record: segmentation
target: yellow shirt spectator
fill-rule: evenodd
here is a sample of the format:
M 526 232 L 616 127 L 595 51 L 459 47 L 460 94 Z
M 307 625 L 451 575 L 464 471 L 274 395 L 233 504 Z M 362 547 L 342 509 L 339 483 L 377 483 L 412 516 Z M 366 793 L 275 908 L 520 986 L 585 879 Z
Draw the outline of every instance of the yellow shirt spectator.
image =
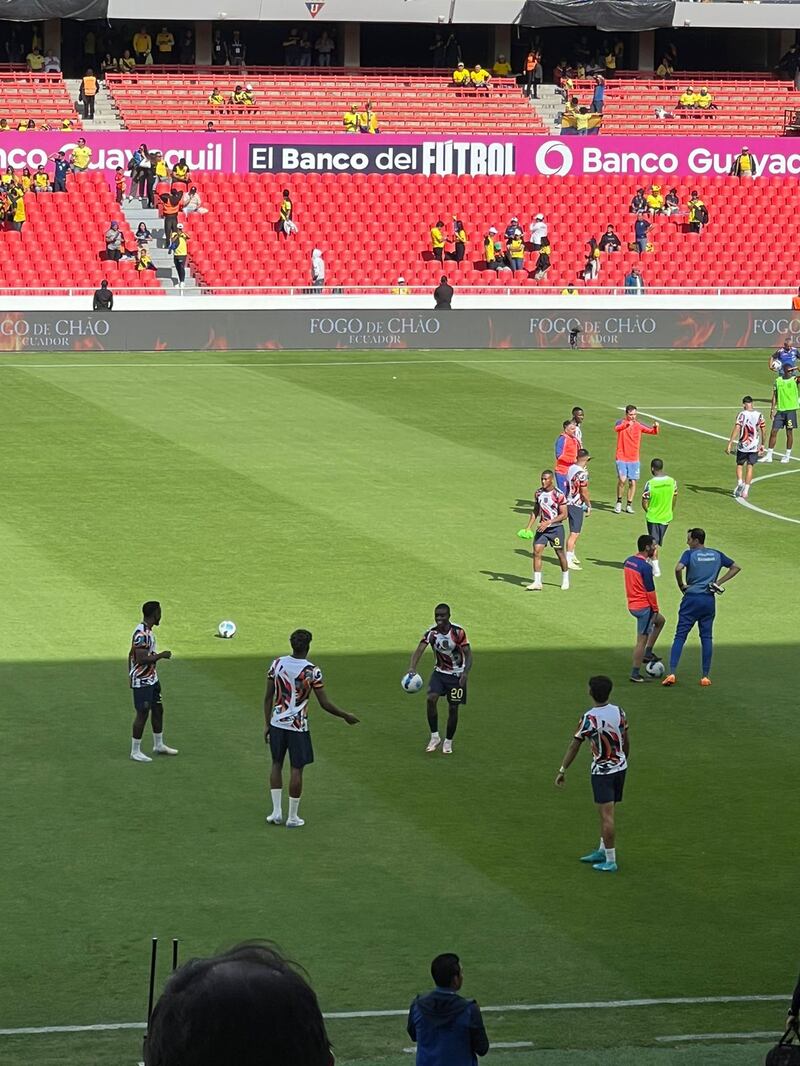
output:
M 156 178 L 163 180 L 169 179 L 169 172 L 167 166 L 163 158 L 159 158 L 155 166 L 154 171 Z
M 506 77 L 510 75 L 512 70 L 511 66 L 507 61 L 504 56 L 500 55 L 492 68 L 492 74 L 497 77 Z
M 588 130 L 589 122 L 589 115 L 584 108 L 582 109 L 575 114 L 575 128 L 579 131 L 584 131 Z
M 513 238 L 508 243 L 507 249 L 512 259 L 516 259 L 523 260 L 525 251 L 523 241 L 519 238 Z
M 646 202 L 649 209 L 655 211 L 662 211 L 664 207 L 664 198 L 660 191 L 660 186 L 652 186 L 650 191 L 646 197 Z
M 149 33 L 137 32 L 133 37 L 132 41 L 134 52 L 138 54 L 146 54 L 152 51 L 152 41 Z
M 224 98 L 222 94 L 219 90 L 215 89 L 214 88 L 208 98 L 208 104 L 215 106 L 219 106 L 224 104 Z
M 659 77 L 672 77 L 674 74 L 674 69 L 668 60 L 664 58 L 656 69 L 656 75 Z
M 432 246 L 434 250 L 443 249 L 445 245 L 445 239 L 443 231 L 436 226 L 432 226 L 430 232 Z
M 359 114 L 355 105 L 353 105 L 343 114 L 343 125 L 346 133 L 354 133 L 358 132 L 359 120 Z
M 617 56 L 612 48 L 604 57 L 604 65 L 607 71 L 615 71 L 617 64 Z
M 457 67 L 453 72 L 452 76 L 452 80 L 455 85 L 465 85 L 470 83 L 470 72 L 466 70 L 463 63 L 459 63 Z
M 696 103 L 698 108 L 703 109 L 708 109 L 712 107 L 713 103 L 713 97 L 706 88 L 701 88 L 700 92 L 697 94 Z
M 690 86 L 685 92 L 680 95 L 679 102 L 680 106 L 685 107 L 693 107 L 697 105 L 698 96 Z
M 392 288 L 391 293 L 393 295 L 405 296 L 410 295 L 410 288 L 405 283 L 405 278 L 399 278 L 396 286 Z
M 173 255 L 177 257 L 187 256 L 188 250 L 187 243 L 190 238 L 183 230 L 178 230 L 175 235 L 174 242 Z
M 494 235 L 487 235 L 484 239 L 484 256 L 486 263 L 494 263 L 496 258 L 495 251 Z
M 174 46 L 174 38 L 171 32 L 163 30 L 157 34 L 156 41 L 157 50 L 162 53 L 171 53 Z
M 123 57 L 119 59 L 120 72 L 131 72 L 137 66 L 135 57 L 129 55 L 127 56 L 123 55 Z
M 138 271 L 149 269 L 152 264 L 152 259 L 146 249 L 142 248 L 139 253 L 136 267 Z
M 71 161 L 74 165 L 80 168 L 86 168 L 91 158 L 91 148 L 85 146 L 77 146 L 72 150 Z
M 0 177 L 0 183 L 6 187 L 16 184 L 16 179 L 12 171 L 9 169 L 4 172 Z
M 19 195 L 14 206 L 13 221 L 15 223 L 24 223 L 26 220 L 26 212 L 23 195 Z
M 480 64 L 476 64 L 476 65 L 469 75 L 471 83 L 475 86 L 485 86 L 490 82 L 491 78 L 489 71 L 481 67 Z
M 579 294 L 577 288 L 571 285 L 569 285 L 561 291 L 561 296 L 576 296 Z
M 49 186 L 49 180 L 47 172 L 37 171 L 33 178 L 35 189 L 42 191 L 46 191 Z
M 70 131 L 74 128 L 73 123 L 71 119 L 66 119 L 62 121 L 62 122 L 60 127 L 61 131 Z
M 29 71 L 34 72 L 43 72 L 45 60 L 43 55 L 37 51 L 33 51 L 26 56 Z

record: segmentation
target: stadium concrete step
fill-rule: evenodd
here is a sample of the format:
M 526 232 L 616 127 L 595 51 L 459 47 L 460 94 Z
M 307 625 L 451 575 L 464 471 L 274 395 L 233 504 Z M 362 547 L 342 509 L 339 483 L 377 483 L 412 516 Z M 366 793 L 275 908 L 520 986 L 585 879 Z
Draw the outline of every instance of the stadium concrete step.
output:
M 144 206 L 138 198 L 132 199 L 126 198 L 122 205 L 122 211 L 134 234 L 140 223 L 145 222 L 154 239 L 149 246 L 150 254 L 156 268 L 156 275 L 164 289 L 171 292 L 177 285 L 177 277 L 174 266 L 173 255 L 168 249 L 164 234 L 164 222 L 156 210 Z M 199 292 L 199 287 L 187 263 L 184 291 L 194 294 Z M 188 222 L 185 227 L 190 231 Z
M 538 114 L 542 122 L 551 133 L 560 133 L 560 123 L 556 121 L 556 116 L 562 112 L 564 107 L 563 95 L 552 85 L 539 85 L 538 99 L 531 99 L 530 104 Z
M 81 117 L 82 126 L 86 130 L 118 130 L 124 129 L 104 83 L 101 80 L 98 84 L 98 92 L 95 102 L 95 115 L 94 120 L 88 120 L 83 117 L 83 109 L 81 104 L 77 104 L 77 112 Z M 70 96 L 73 101 L 78 102 L 80 87 L 80 79 L 64 79 Z

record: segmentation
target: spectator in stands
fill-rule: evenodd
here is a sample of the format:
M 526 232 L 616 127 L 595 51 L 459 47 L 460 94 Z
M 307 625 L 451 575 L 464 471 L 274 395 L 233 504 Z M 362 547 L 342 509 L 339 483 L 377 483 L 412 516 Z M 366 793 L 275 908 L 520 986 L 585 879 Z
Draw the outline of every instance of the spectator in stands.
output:
M 692 86 L 687 86 L 686 90 L 681 95 L 676 105 L 676 109 L 687 110 L 695 109 L 697 102 L 697 95 Z
M 512 69 L 504 54 L 499 54 L 492 68 L 492 75 L 495 77 L 509 77 Z
M 145 222 L 141 221 L 138 225 L 135 233 L 135 237 L 138 247 L 146 246 L 152 239 L 152 235 Z
M 16 178 L 14 168 L 9 165 L 0 177 L 0 184 L 7 189 L 16 184 Z
M 264 1066 L 333 1066 L 333 1058 L 318 1001 L 306 979 L 269 944 L 242 944 L 212 959 L 194 959 L 172 974 L 151 1017 L 143 1058 L 146 1066 Z
M 517 216 L 512 216 L 506 228 L 504 235 L 507 241 L 517 237 L 522 238 L 524 235 Z
M 674 77 L 674 69 L 670 57 L 667 55 L 663 55 L 656 69 L 656 76 L 662 78 L 670 78 Z
M 231 66 L 241 66 L 245 64 L 246 60 L 246 45 L 241 39 L 239 30 L 235 30 L 229 43 L 228 48 L 228 58 Z
M 717 106 L 714 102 L 713 95 L 709 93 L 707 87 L 701 87 L 701 88 L 697 96 L 697 109 L 703 111 L 718 110 Z
M 612 78 L 616 75 L 618 56 L 614 44 L 609 40 L 604 47 L 603 64 L 606 78 Z
M 142 26 L 140 30 L 133 36 L 132 42 L 133 50 L 137 63 L 141 64 L 152 63 L 152 41 L 146 27 Z
M 456 66 L 463 58 L 460 43 L 457 36 L 451 32 L 447 37 L 445 41 L 445 66 L 452 67 Z
M 398 277 L 396 286 L 392 288 L 391 293 L 393 295 L 405 296 L 410 295 L 410 288 L 406 285 L 406 280 L 402 275 Z
M 190 239 L 190 235 L 186 232 L 182 223 L 177 223 L 176 231 L 173 234 L 169 242 L 168 248 L 172 252 L 177 276 L 177 284 L 180 289 L 185 288 L 185 280 L 186 262 L 188 254 L 188 243 Z
M 80 99 L 83 103 L 83 117 L 87 120 L 94 120 L 95 108 L 95 102 L 98 89 L 98 82 L 96 77 L 92 68 L 89 68 L 82 79 L 80 89 Z
M 100 67 L 100 71 L 101 77 L 105 78 L 106 74 L 110 72 L 115 74 L 119 69 L 119 61 L 107 52 L 101 60 Z
M 444 234 L 444 222 L 440 218 L 430 230 L 430 234 L 433 259 L 443 264 L 444 260 L 446 238 Z
M 213 66 L 225 66 L 228 61 L 228 56 L 227 45 L 219 29 L 215 29 L 211 49 L 211 58 Z
M 183 200 L 182 209 L 185 214 L 194 213 L 202 214 L 207 213 L 207 209 L 202 204 L 201 198 L 196 186 L 192 186 L 185 195 Z
M 435 986 L 432 992 L 415 998 L 410 1007 L 407 1025 L 408 1036 L 418 1045 L 417 1063 L 422 1066 L 474 1066 L 477 1056 L 486 1056 L 490 1045 L 477 1001 L 464 998 L 458 994 L 463 984 L 463 972 L 458 955 L 448 953 L 437 956 L 432 962 L 431 973 Z
M 146 270 L 156 271 L 156 267 L 150 255 L 146 245 L 142 245 L 138 248 L 136 260 L 136 268 L 137 272 L 142 272 Z
M 444 39 L 441 34 L 436 33 L 432 42 L 428 47 L 432 68 L 440 69 L 445 66 L 445 44 Z
M 591 107 L 593 113 L 602 115 L 604 107 L 605 87 L 605 78 L 601 75 L 596 75 Z
M 65 118 L 61 123 L 60 128 L 61 131 L 70 131 L 74 129 L 74 124 L 73 120 L 69 118 Z
M 594 280 L 599 276 L 601 252 L 598 243 L 593 236 L 587 243 L 587 256 L 583 271 L 583 278 L 586 282 Z
M 38 48 L 33 48 L 26 56 L 27 69 L 32 73 L 40 73 L 44 71 L 45 59 L 41 52 Z
M 708 224 L 709 218 L 707 207 L 697 191 L 693 190 L 690 195 L 690 198 L 687 204 L 688 210 L 688 227 L 690 232 L 700 234 L 704 226 Z
M 648 241 L 648 233 L 651 227 L 651 223 L 646 218 L 644 213 L 640 213 L 637 217 L 634 226 L 634 238 L 637 250 L 640 256 L 646 252 Z
M 506 261 L 509 267 L 514 273 L 524 270 L 524 256 L 525 252 L 524 243 L 520 234 L 515 234 L 512 238 L 507 241 L 506 254 Z
M 121 260 L 124 243 L 124 238 L 119 226 L 118 221 L 112 220 L 104 236 L 106 248 L 106 259 L 116 261 Z
M 293 213 L 293 203 L 288 189 L 284 189 L 279 210 L 279 233 L 282 232 L 287 238 L 297 233 L 299 228 L 294 220 Z
M 319 248 L 315 247 L 312 251 L 311 262 L 311 274 L 312 286 L 316 292 L 321 292 L 324 286 L 325 281 L 326 269 L 323 254 Z
M 35 131 L 36 127 L 35 121 L 31 118 L 21 120 L 18 126 L 18 132 L 28 132 Z
M 312 66 L 312 44 L 308 32 L 304 30 L 301 34 L 300 40 L 298 45 L 299 55 L 299 66 L 306 68 Z
M 61 62 L 59 57 L 50 49 L 45 53 L 44 68 L 45 73 L 61 73 Z
M 67 192 L 67 176 L 70 170 L 70 163 L 67 159 L 64 151 L 62 150 L 49 157 L 55 164 L 54 171 L 53 192 Z
M 478 63 L 474 67 L 470 73 L 470 83 L 476 90 L 483 89 L 488 89 L 491 79 L 491 74 Z
M 10 227 L 14 230 L 21 232 L 26 219 L 26 211 L 23 192 L 21 188 L 12 186 L 9 191 L 9 198 L 12 213 L 10 221 Z
M 224 98 L 223 95 L 217 87 L 213 87 L 208 97 L 207 102 L 213 109 L 218 109 L 220 113 L 223 113 Z
M 175 164 L 172 169 L 171 175 L 172 189 L 178 188 L 182 195 L 188 190 L 191 175 L 189 168 L 185 158 L 181 157 Z
M 9 132 L 10 130 L 7 118 L 2 118 L 0 121 L 0 132 Z
M 353 102 L 343 116 L 343 125 L 345 132 L 354 134 L 358 132 L 359 126 L 359 116 L 358 105 Z
M 29 167 L 25 166 L 22 171 L 19 181 L 19 185 L 24 195 L 24 194 L 29 192 L 31 188 L 33 179 Z
M 109 283 L 107 279 L 103 279 L 99 289 L 95 291 L 93 299 L 93 311 L 109 311 L 113 309 L 113 292 L 109 287 Z
M 795 311 L 800 311 L 800 289 L 798 289 L 798 293 L 792 298 L 792 309 Z
M 129 50 L 125 49 L 119 61 L 119 71 L 122 73 L 129 73 L 136 69 L 136 60 Z
M 239 84 L 236 84 L 228 100 L 229 105 L 237 107 L 241 107 L 246 102 L 246 94 L 243 85 Z
M 643 278 L 640 269 L 638 265 L 634 265 L 624 279 L 625 295 L 643 295 L 645 291 Z
M 378 116 L 372 101 L 366 101 L 364 108 L 359 114 L 359 133 L 372 135 L 380 133 Z
M 453 258 L 456 262 L 462 262 L 465 257 L 467 241 L 467 237 L 463 223 L 460 219 L 454 219 L 453 236 L 454 247 Z
M 730 174 L 741 179 L 753 180 L 756 177 L 757 165 L 756 157 L 750 152 L 748 147 L 744 146 L 738 156 L 734 159 Z
M 575 116 L 575 126 L 577 135 L 588 135 L 589 123 L 589 109 L 582 105 L 578 110 Z
M 606 231 L 601 237 L 599 244 L 599 248 L 601 252 L 605 252 L 610 254 L 618 252 L 621 247 L 621 242 L 612 225 L 608 225 Z
M 314 44 L 314 49 L 316 53 L 316 62 L 318 67 L 330 67 L 332 55 L 336 46 L 334 41 L 327 31 L 323 31 Z
M 148 206 L 153 207 L 153 191 L 155 184 L 155 176 L 153 164 L 146 144 L 142 143 L 133 154 L 129 165 L 131 173 L 130 196 L 131 200 L 138 196 L 141 200 L 146 197 Z
M 525 80 L 524 85 L 525 95 L 529 98 L 538 98 L 538 85 L 536 77 L 536 70 L 539 63 L 537 52 L 532 47 L 528 52 L 525 59 L 523 72 Z
M 175 40 L 173 35 L 166 25 L 163 25 L 156 37 L 156 61 L 161 64 L 171 64 L 173 61 L 173 52 L 175 44 Z
M 282 43 L 284 55 L 284 64 L 287 66 L 298 66 L 300 57 L 299 48 L 300 36 L 296 27 L 292 27 L 289 31 Z
M 175 190 L 161 195 L 161 212 L 164 224 L 164 236 L 168 245 L 171 242 L 177 230 L 178 223 L 177 218 L 182 206 L 183 194 L 176 188 Z
M 50 182 L 49 177 L 43 165 L 39 165 L 33 177 L 33 189 L 34 193 L 50 192 Z
M 542 86 L 544 71 L 542 55 L 541 51 L 537 49 L 536 54 L 537 63 L 534 72 L 533 97 L 538 98 L 538 93 Z
M 218 128 L 216 127 L 214 122 L 209 120 L 206 125 L 205 132 L 214 133 L 218 132 Z
M 543 214 L 538 213 L 530 225 L 530 240 L 534 251 L 539 251 L 542 244 L 547 241 L 548 233 L 548 227 Z
M 660 215 L 663 211 L 665 204 L 664 196 L 662 195 L 660 186 L 653 184 L 650 190 L 646 197 L 647 209 L 648 213 L 652 216 Z
M 448 279 L 446 275 L 442 275 L 440 279 L 440 283 L 434 291 L 435 306 L 435 310 L 452 309 L 452 300 L 454 292 L 453 287 L 448 283 Z
M 92 150 L 86 145 L 85 138 L 82 137 L 78 139 L 77 144 L 71 153 L 70 166 L 74 172 L 84 172 L 88 169 L 92 155 Z
M 168 193 L 171 187 L 170 176 L 170 172 L 161 152 L 155 152 L 155 161 L 153 169 L 155 177 L 155 193 L 160 199 L 163 193 Z
M 195 62 L 195 48 L 193 31 L 190 29 L 186 29 L 183 34 L 179 49 L 179 63 L 182 65 L 193 65 Z
M 452 74 L 452 82 L 457 87 L 463 87 L 470 84 L 470 73 L 465 67 L 464 62 L 459 62 Z
M 539 249 L 537 259 L 534 265 L 534 280 L 542 280 L 546 277 L 551 265 L 551 248 L 548 240 L 545 238 Z
M 496 271 L 499 267 L 499 263 L 496 252 L 496 241 L 497 231 L 495 227 L 490 227 L 487 232 L 483 240 L 484 256 L 485 268 Z
M 645 211 L 647 206 L 644 188 L 639 187 L 636 191 L 629 208 L 629 213 L 638 214 Z

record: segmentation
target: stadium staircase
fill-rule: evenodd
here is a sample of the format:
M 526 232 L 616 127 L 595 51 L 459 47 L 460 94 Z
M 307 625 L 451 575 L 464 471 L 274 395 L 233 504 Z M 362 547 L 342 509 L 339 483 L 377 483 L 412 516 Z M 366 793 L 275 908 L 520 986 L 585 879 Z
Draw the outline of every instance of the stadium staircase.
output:
M 150 254 L 156 268 L 156 275 L 164 290 L 171 292 L 177 287 L 177 275 L 175 271 L 173 255 L 169 250 L 164 235 L 164 223 L 157 210 L 143 206 L 139 198 L 125 200 L 122 206 L 122 211 L 134 235 L 140 222 L 144 221 L 154 238 L 148 246 Z M 184 291 L 190 294 L 199 287 L 187 262 Z M 187 231 L 193 239 L 193 228 L 190 221 L 195 216 L 191 215 L 188 220 L 181 214 L 180 219 L 184 224 Z
M 530 100 L 531 105 L 537 113 L 542 124 L 550 134 L 559 134 L 562 125 L 555 119 L 564 109 L 564 102 L 563 95 L 552 85 L 545 84 L 538 87 L 538 98 Z
M 87 130 L 118 130 L 122 127 L 104 83 L 101 80 L 98 84 L 98 91 L 95 102 L 95 115 L 94 120 L 88 120 L 81 118 L 83 128 Z M 79 96 L 80 86 L 80 79 L 65 79 L 65 85 L 72 100 L 77 101 Z

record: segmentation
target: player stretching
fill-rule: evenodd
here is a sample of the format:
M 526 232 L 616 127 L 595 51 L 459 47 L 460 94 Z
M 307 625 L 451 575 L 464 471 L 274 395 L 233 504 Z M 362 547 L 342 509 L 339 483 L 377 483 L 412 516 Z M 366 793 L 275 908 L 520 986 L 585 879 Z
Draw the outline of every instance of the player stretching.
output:
M 567 517 L 567 501 L 563 493 L 555 486 L 553 470 L 544 470 L 541 475 L 541 487 L 537 489 L 534 498 L 534 510 L 526 528 L 530 530 L 536 523 L 536 529 L 533 548 L 533 582 L 525 587 L 531 591 L 542 590 L 542 558 L 545 546 L 549 544 L 553 546 L 562 570 L 562 590 L 569 590 L 569 576 L 567 559 L 564 549 L 564 522 Z
M 627 558 L 623 565 L 626 595 L 629 612 L 637 621 L 637 640 L 634 651 L 630 681 L 640 684 L 646 680 L 641 674 L 642 663 L 657 661 L 658 657 L 654 653 L 654 646 L 665 624 L 665 618 L 659 612 L 651 563 L 656 546 L 652 535 L 641 535 L 637 542 L 638 553 Z
M 678 492 L 676 480 L 663 473 L 664 463 L 659 457 L 651 461 L 651 478 L 646 483 L 642 497 L 642 506 L 646 513 L 647 529 L 655 544 L 651 562 L 654 576 L 661 577 L 658 559 L 660 548 L 663 544 L 668 527 L 674 516 L 675 500 Z
M 465 630 L 450 621 L 450 609 L 447 604 L 441 603 L 434 608 L 435 625 L 425 632 L 411 657 L 409 672 L 415 675 L 417 666 L 428 645 L 434 650 L 435 667 L 430 679 L 427 694 L 427 716 L 431 734 L 426 752 L 434 752 L 441 742 L 438 726 L 438 700 L 443 695 L 448 704 L 448 715 L 445 740 L 442 749 L 443 754 L 451 754 L 453 750 L 452 743 L 458 724 L 459 707 L 467 703 L 467 682 L 472 663 L 471 649 Z
M 760 456 L 764 455 L 764 439 L 765 421 L 760 411 L 754 409 L 752 396 L 746 394 L 741 401 L 743 409 L 737 416 L 725 451 L 729 455 L 735 440 L 737 445 L 736 460 L 737 485 L 733 493 L 735 498 L 741 497 L 745 499 L 748 497 L 755 464 Z
M 584 740 L 589 740 L 592 749 L 591 779 L 594 798 L 599 813 L 601 833 L 598 849 L 581 857 L 580 862 L 589 863 L 599 872 L 616 872 L 615 805 L 622 802 L 629 750 L 628 726 L 624 710 L 608 702 L 613 686 L 612 680 L 604 676 L 596 676 L 589 679 L 589 691 L 594 705 L 581 719 L 578 729 L 567 750 L 555 780 L 555 786 L 564 787 L 566 771 L 574 760 Z
M 716 607 L 715 595 L 723 591 L 721 586 L 739 573 L 741 568 L 722 552 L 705 546 L 705 531 L 699 527 L 688 530 L 687 539 L 688 549 L 683 553 L 675 568 L 676 579 L 683 598 L 680 606 L 677 626 L 670 654 L 669 674 L 661 683 L 667 687 L 676 684 L 676 671 L 686 639 L 693 626 L 697 623 L 700 635 L 702 655 L 702 672 L 700 685 L 705 687 L 712 685 L 709 677 L 713 651 L 713 625 Z M 719 578 L 720 569 L 727 567 L 726 573 Z
M 321 670 L 307 659 L 312 637 L 308 630 L 298 629 L 289 636 L 292 654 L 276 658 L 269 667 L 264 701 L 265 739 L 270 747 L 272 763 L 270 777 L 270 788 L 273 810 L 266 818 L 268 824 L 279 825 L 283 822 L 282 799 L 282 768 L 288 751 L 291 770 L 289 789 L 289 814 L 285 824 L 289 829 L 305 825 L 298 813 L 303 784 L 303 768 L 314 761 L 308 722 L 308 704 L 312 690 L 321 708 L 350 725 L 358 724 L 358 718 L 334 705 L 327 696 Z
M 577 453 L 576 461 L 569 469 L 567 475 L 567 510 L 569 530 L 566 546 L 566 554 L 568 569 L 581 570 L 582 568 L 575 552 L 576 544 L 582 530 L 584 516 L 591 513 L 591 503 L 589 493 L 589 476 L 586 468 L 591 457 L 586 449 L 580 448 Z
M 566 495 L 567 491 L 567 476 L 569 469 L 576 461 L 579 444 L 577 433 L 577 424 L 570 419 L 562 423 L 562 432 L 556 440 L 555 445 L 555 476 L 557 485 L 560 491 Z
M 656 421 L 651 428 L 639 422 L 637 408 L 633 405 L 627 405 L 625 409 L 625 418 L 614 424 L 617 435 L 616 456 L 617 479 L 618 477 L 616 504 L 614 508 L 615 513 L 622 512 L 622 501 L 626 482 L 628 483 L 626 513 L 635 513 L 632 504 L 640 474 L 640 443 L 642 434 L 658 434 L 660 425 Z
M 794 372 L 788 365 L 784 365 L 774 384 L 770 412 L 772 423 L 767 452 L 764 458 L 765 462 L 773 462 L 773 451 L 779 429 L 786 428 L 786 450 L 781 462 L 790 463 L 793 441 L 793 430 L 797 427 L 798 392 L 799 384 Z
M 148 601 L 142 605 L 143 621 L 134 629 L 128 660 L 130 683 L 133 693 L 135 716 L 132 731 L 131 759 L 140 762 L 152 762 L 151 758 L 141 751 L 141 743 L 146 723 L 151 713 L 154 744 L 153 753 L 176 756 L 178 751 L 165 745 L 163 737 L 163 707 L 156 663 L 161 660 L 169 660 L 172 656 L 171 651 L 157 652 L 153 628 L 159 626 L 162 616 L 160 602 Z

